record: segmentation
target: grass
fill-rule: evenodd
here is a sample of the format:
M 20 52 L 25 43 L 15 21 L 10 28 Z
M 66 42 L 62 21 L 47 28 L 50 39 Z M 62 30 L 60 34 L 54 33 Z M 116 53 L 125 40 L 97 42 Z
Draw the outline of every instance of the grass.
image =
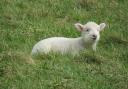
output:
M 128 0 L 0 0 L 0 89 L 128 89 L 128 30 L 127 32 L 128 24 L 127 26 L 128 20 Z M 81 34 L 75 30 L 74 23 L 78 22 L 85 23 L 89 21 L 94 21 L 98 23 L 104 22 L 107 23 L 107 27 L 101 34 L 101 38 L 99 43 L 97 52 L 93 54 L 90 50 L 82 52 L 80 56 L 73 58 L 72 56 L 68 55 L 51 54 L 43 56 L 40 58 L 34 59 L 35 63 L 34 65 L 29 55 L 34 44 L 40 40 L 45 38 L 54 36 L 77 37 Z

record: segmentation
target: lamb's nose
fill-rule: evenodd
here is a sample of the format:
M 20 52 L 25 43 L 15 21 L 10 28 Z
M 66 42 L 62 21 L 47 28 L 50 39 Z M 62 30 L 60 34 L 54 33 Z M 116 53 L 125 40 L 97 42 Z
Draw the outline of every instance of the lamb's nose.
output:
M 96 35 L 92 35 L 92 36 L 94 40 L 98 37 Z

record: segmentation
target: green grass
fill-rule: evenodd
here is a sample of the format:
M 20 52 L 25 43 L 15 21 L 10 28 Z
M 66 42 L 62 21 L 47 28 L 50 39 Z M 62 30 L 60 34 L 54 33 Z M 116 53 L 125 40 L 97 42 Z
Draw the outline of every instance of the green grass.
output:
M 0 0 L 0 89 L 128 89 L 128 29 L 128 0 Z M 107 24 L 107 28 L 101 33 L 101 38 L 98 47 L 97 51 L 94 55 L 90 50 L 82 52 L 80 56 L 74 58 L 73 56 L 67 55 L 62 56 L 58 54 L 51 54 L 43 56 L 40 58 L 34 59 L 35 63 L 33 65 L 30 55 L 31 50 L 34 44 L 40 40 L 49 37 L 57 36 L 72 37 L 77 37 L 81 34 L 74 28 L 74 23 L 78 22 L 85 23 L 89 21 L 94 21 L 98 23 L 104 22 Z

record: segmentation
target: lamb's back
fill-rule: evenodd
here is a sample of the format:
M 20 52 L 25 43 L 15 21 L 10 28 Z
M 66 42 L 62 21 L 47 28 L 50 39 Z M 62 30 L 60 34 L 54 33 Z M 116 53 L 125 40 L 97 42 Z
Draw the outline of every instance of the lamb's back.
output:
M 70 44 L 70 41 L 71 39 L 63 37 L 51 37 L 53 38 L 48 38 L 40 41 L 36 44 L 35 45 L 32 50 L 32 54 L 40 53 L 44 52 L 42 53 L 47 53 L 52 50 L 57 51 L 64 51 L 66 48 L 67 50 Z

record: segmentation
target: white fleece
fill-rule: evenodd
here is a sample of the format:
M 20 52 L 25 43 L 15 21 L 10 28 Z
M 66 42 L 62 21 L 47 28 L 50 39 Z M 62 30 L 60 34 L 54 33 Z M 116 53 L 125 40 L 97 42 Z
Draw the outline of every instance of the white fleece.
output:
M 96 50 L 96 45 L 100 37 L 100 33 L 99 35 L 100 30 L 104 29 L 105 25 L 104 23 L 103 23 L 99 25 L 95 24 L 97 23 L 91 22 L 86 23 L 88 24 L 83 25 L 79 23 L 76 23 L 75 26 L 81 33 L 81 37 L 76 38 L 72 38 L 58 37 L 53 37 L 45 39 L 40 41 L 36 44 L 35 45 L 32 50 L 31 54 L 33 55 L 37 54 L 41 54 L 45 53 L 46 54 L 52 51 L 53 52 L 57 52 L 62 54 L 69 53 L 73 55 L 78 55 L 80 51 L 85 49 L 88 48 L 92 47 L 93 50 Z M 94 41 L 93 36 L 94 35 L 96 35 L 96 39 Z

